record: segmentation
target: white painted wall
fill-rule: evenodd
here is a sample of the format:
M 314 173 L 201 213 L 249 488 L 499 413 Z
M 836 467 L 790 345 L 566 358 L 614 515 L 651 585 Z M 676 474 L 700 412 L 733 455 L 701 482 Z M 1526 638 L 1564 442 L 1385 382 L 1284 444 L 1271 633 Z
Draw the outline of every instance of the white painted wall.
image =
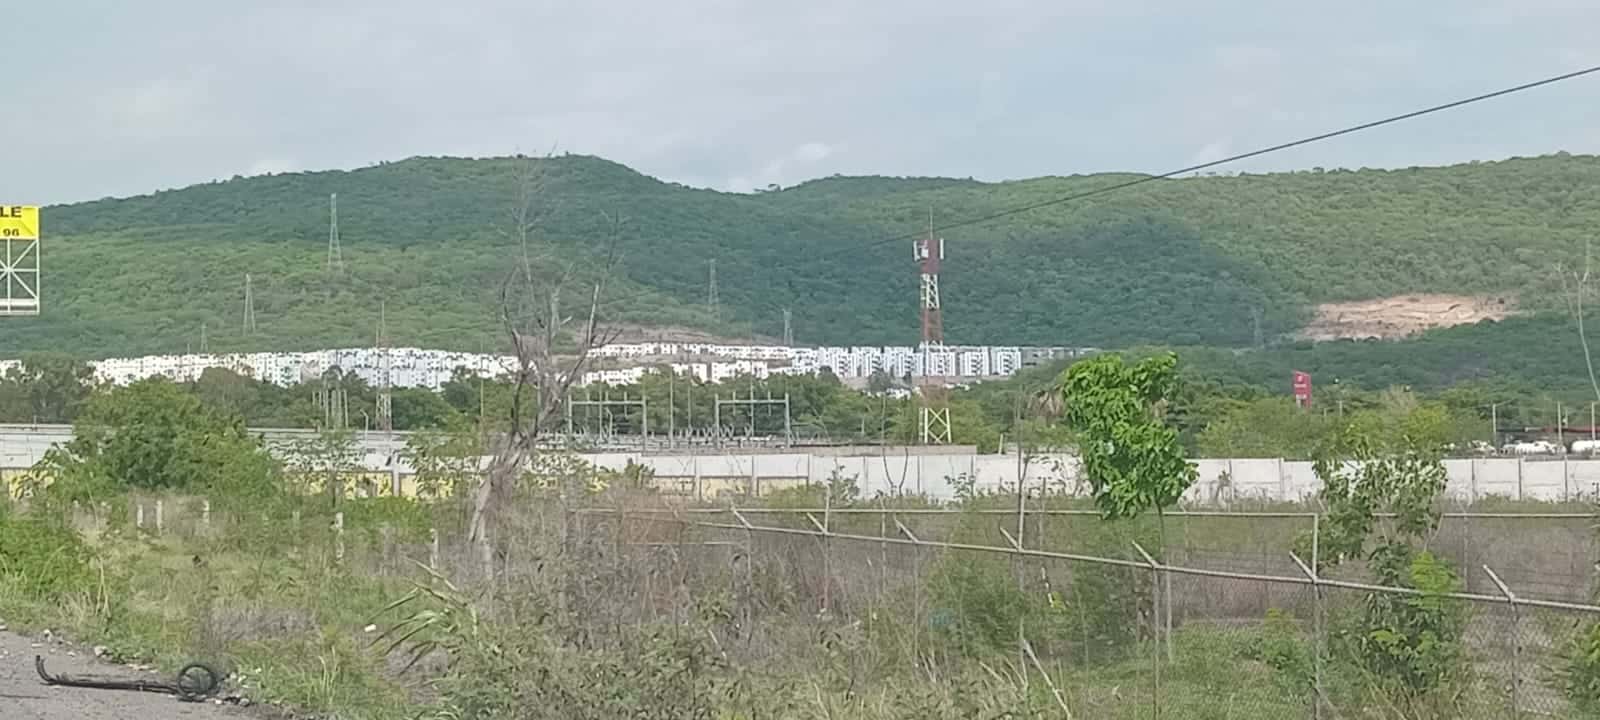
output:
M 864 496 L 900 491 L 946 501 L 955 497 L 957 481 L 970 477 L 978 490 L 1013 492 L 1019 472 L 1018 456 L 964 452 L 918 453 L 916 448 L 898 448 L 883 452 L 867 451 L 842 455 L 823 450 L 786 453 L 712 454 L 600 453 L 583 456 L 597 466 L 620 470 L 631 461 L 651 468 L 662 490 L 710 499 L 725 491 L 766 493 L 787 486 L 826 482 L 834 472 L 845 478 L 854 477 Z M 1466 503 L 1489 497 L 1547 501 L 1600 499 L 1600 459 L 1479 458 L 1446 460 L 1448 498 Z M 1255 458 L 1247 459 L 1203 459 L 1196 461 L 1199 478 L 1184 499 L 1193 505 L 1247 501 L 1300 501 L 1314 496 L 1320 487 L 1310 462 Z M 0 426 L 0 471 L 33 467 L 51 446 L 71 440 L 70 426 Z M 1066 454 L 1030 458 L 1025 469 L 1026 487 L 1081 493 L 1077 459 Z M 374 433 L 364 439 L 357 433 L 365 463 L 371 470 L 410 475 L 411 469 L 395 455 L 404 448 L 404 434 L 387 437 Z M 269 445 L 286 442 L 309 431 L 266 431 Z

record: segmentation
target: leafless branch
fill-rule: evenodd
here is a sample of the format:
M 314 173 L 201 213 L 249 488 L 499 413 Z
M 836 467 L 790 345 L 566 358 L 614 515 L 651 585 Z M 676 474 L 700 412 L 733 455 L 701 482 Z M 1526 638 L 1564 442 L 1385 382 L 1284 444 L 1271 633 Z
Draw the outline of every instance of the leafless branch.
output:
M 537 453 L 539 439 L 559 421 L 572 385 L 580 382 L 594 349 L 615 340 L 617 333 L 603 327 L 599 311 L 608 280 L 617 268 L 622 219 L 612 219 L 603 262 L 587 286 L 588 308 L 579 332 L 568 332 L 571 317 L 563 313 L 562 299 L 567 289 L 578 284 L 580 261 L 567 261 L 560 271 L 546 278 L 535 273 L 527 240 L 540 219 L 529 210 L 537 201 L 530 195 L 538 186 L 525 182 L 513 220 L 522 251 L 522 266 L 508 273 L 501 287 L 501 319 L 516 356 L 507 428 L 491 455 L 491 463 L 474 494 L 471 537 L 478 548 L 486 577 L 493 577 L 494 550 L 490 538 L 493 509 L 503 505 L 516 481 Z M 573 353 L 564 357 L 559 352 L 564 341 L 573 343 Z M 525 407 L 531 393 L 534 408 Z
M 1600 381 L 1597 377 L 1591 352 L 1587 339 L 1585 320 L 1585 309 L 1591 289 L 1592 257 L 1592 243 L 1586 236 L 1584 246 L 1584 259 L 1581 273 L 1575 270 L 1569 273 L 1564 267 L 1558 264 L 1556 274 L 1561 279 L 1563 297 L 1576 324 L 1590 382 L 1597 401 L 1600 401 Z

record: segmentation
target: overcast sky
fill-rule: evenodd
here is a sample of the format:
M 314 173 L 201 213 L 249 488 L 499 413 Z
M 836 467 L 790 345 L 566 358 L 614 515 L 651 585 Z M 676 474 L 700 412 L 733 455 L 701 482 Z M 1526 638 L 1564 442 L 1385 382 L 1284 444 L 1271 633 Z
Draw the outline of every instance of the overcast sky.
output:
M 1593 0 L 1350 0 L 1338 3 L 1226 0 L 767 0 L 596 0 L 562 3 L 533 0 L 163 0 L 37 2 L 1 23 L 0 202 L 52 203 L 141 193 L 220 178 L 274 171 L 357 167 L 417 155 L 490 155 L 558 150 L 604 156 L 666 180 L 739 191 L 834 174 L 937 175 L 999 179 L 1118 170 L 1156 172 L 1600 62 L 1600 3 Z M 1555 152 L 1600 152 L 1600 75 L 1240 165 L 1243 170 L 1433 164 Z

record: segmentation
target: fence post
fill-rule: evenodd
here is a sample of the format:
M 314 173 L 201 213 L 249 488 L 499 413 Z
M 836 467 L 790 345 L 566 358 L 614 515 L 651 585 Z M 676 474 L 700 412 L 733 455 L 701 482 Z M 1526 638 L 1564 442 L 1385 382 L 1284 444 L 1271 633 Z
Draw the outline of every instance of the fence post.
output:
M 139 500 L 136 504 L 135 520 L 137 529 L 143 529 L 145 525 L 145 514 L 143 502 Z
M 1505 597 L 1512 611 L 1513 626 L 1511 634 L 1512 640 L 1512 681 L 1510 691 L 1511 713 L 1513 718 L 1520 718 L 1519 700 L 1521 680 L 1521 661 L 1522 639 L 1520 629 L 1520 612 L 1516 596 L 1487 564 L 1481 567 L 1494 584 Z
M 207 499 L 202 501 L 201 516 L 201 523 L 203 528 L 209 530 L 211 522 L 211 502 Z
M 753 570 L 754 544 L 753 526 L 743 514 L 739 512 L 738 508 L 730 502 L 729 510 L 737 521 L 745 530 L 745 541 L 744 574 L 745 596 L 743 604 L 744 616 L 744 641 L 747 650 L 753 638 L 754 610 Z
M 162 534 L 164 527 L 164 507 L 163 500 L 157 499 L 155 502 L 155 531 L 158 536 Z
M 1315 636 L 1313 671 L 1314 681 L 1313 716 L 1314 720 L 1320 720 L 1324 697 L 1323 680 L 1323 669 L 1325 650 L 1324 618 L 1325 614 L 1323 592 L 1316 567 L 1317 545 L 1314 525 L 1313 554 L 1313 564 L 1309 567 L 1291 551 L 1290 556 L 1312 585 L 1314 598 L 1313 617 L 1313 629 Z
M 880 497 L 879 501 L 880 507 L 880 538 L 886 538 L 879 543 L 880 555 L 879 571 L 880 579 L 879 594 L 880 598 L 887 598 L 887 514 L 885 501 Z
M 430 527 L 429 532 L 430 544 L 429 551 L 428 566 L 430 570 L 437 572 L 439 560 L 439 541 L 437 529 Z
M 1152 718 L 1160 718 L 1161 658 L 1162 635 L 1161 608 L 1163 601 L 1161 595 L 1161 566 L 1136 542 L 1132 542 L 1133 547 L 1142 557 L 1151 570 L 1151 615 L 1150 620 L 1155 640 L 1152 646 L 1153 671 Z
M 1015 555 L 1013 562 L 1019 599 L 1025 598 L 1026 590 L 1025 578 L 1026 570 L 1025 558 L 1021 554 L 1025 538 L 1026 516 L 1026 503 L 1025 480 L 1026 469 L 1022 445 L 1019 442 L 1017 450 L 1016 477 L 1017 489 L 1017 515 L 1016 536 L 1012 541 L 1019 554 Z M 1026 642 L 1024 618 L 1026 613 L 1019 613 L 1017 631 L 1019 659 L 1018 665 L 1023 671 L 1023 689 L 1027 690 L 1026 656 L 1024 650 Z
M 825 614 L 831 613 L 831 587 L 833 578 L 831 545 L 830 538 L 832 510 L 831 503 L 833 486 L 831 482 L 825 487 L 824 508 L 824 515 L 821 529 L 824 535 L 822 539 L 824 584 L 823 585 L 822 608 Z
M 345 547 L 343 538 L 344 530 L 344 513 L 341 511 L 335 512 L 333 528 L 335 536 L 335 561 L 342 564 L 345 554 Z

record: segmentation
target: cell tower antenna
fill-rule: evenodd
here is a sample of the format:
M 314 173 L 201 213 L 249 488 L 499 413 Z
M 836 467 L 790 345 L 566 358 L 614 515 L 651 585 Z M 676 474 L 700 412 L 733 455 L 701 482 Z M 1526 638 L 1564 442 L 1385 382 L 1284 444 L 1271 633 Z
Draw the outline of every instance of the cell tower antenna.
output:
M 716 261 L 714 258 L 709 261 L 709 272 L 708 295 L 707 304 L 714 320 L 720 320 L 720 305 L 717 280 Z
M 337 203 L 337 194 L 333 192 L 330 196 L 330 219 L 327 258 L 327 269 L 329 273 L 336 275 L 342 275 L 344 271 L 338 226 Z
M 794 344 L 792 329 L 792 315 L 790 309 L 786 308 L 782 311 L 783 323 L 783 345 L 791 348 Z
M 387 433 L 393 431 L 392 414 L 392 368 L 386 324 L 386 303 L 380 300 L 380 315 L 376 337 L 376 342 L 379 365 L 379 384 L 377 402 L 377 424 L 380 431 Z
M 944 256 L 944 241 L 936 235 L 933 222 L 933 212 L 930 207 L 927 238 L 913 241 L 914 259 L 918 262 L 920 271 L 920 291 L 922 372 L 918 381 L 921 404 L 921 428 L 920 439 L 923 444 L 950 444 L 952 435 L 947 393 L 942 372 L 936 373 L 933 365 L 936 358 L 943 360 L 944 339 L 939 281 L 940 263 Z
M 246 336 L 253 335 L 257 330 L 255 312 L 253 301 L 252 278 L 248 272 L 245 276 L 244 293 L 244 306 L 242 330 Z

